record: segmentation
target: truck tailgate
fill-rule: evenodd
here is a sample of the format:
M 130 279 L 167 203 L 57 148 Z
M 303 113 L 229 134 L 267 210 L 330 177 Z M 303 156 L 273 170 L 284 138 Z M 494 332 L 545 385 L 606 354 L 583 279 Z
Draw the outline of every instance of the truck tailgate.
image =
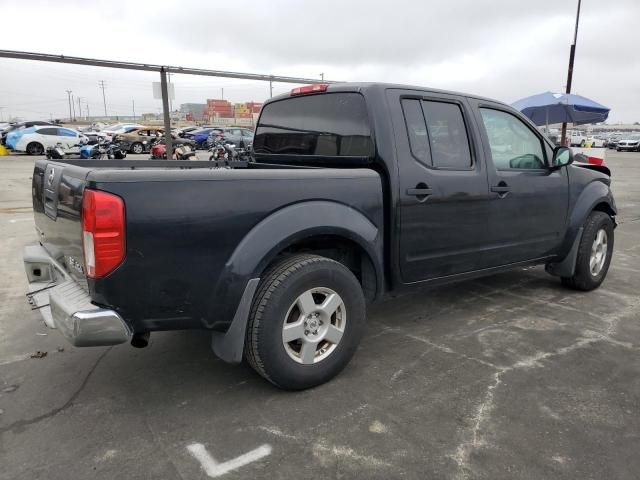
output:
M 87 290 L 87 283 L 84 268 L 81 225 L 82 199 L 86 177 L 90 170 L 82 167 L 42 160 L 36 162 L 32 183 L 32 192 L 35 223 L 41 245 L 72 279 L 76 281 L 83 289 Z

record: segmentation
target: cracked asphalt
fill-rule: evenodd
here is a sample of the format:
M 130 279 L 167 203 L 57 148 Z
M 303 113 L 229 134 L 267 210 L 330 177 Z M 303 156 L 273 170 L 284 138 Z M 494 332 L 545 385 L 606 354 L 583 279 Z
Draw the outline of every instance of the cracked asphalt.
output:
M 611 270 L 601 289 L 587 294 L 564 289 L 558 280 L 536 267 L 436 289 L 414 291 L 382 302 L 370 308 L 368 333 L 353 361 L 337 379 L 316 389 L 297 393 L 279 392 L 245 366 L 227 366 L 210 353 L 208 334 L 200 332 L 167 332 L 152 335 L 150 348 L 138 350 L 128 346 L 77 349 L 68 345 L 56 331 L 47 329 L 25 301 L 26 282 L 20 253 L 22 246 L 35 241 L 30 204 L 30 180 L 33 158 L 22 156 L 0 157 L 0 250 L 3 260 L 0 269 L 0 479 L 204 479 L 208 476 L 186 447 L 200 442 L 217 462 L 225 462 L 267 444 L 271 454 L 226 473 L 220 478 L 306 478 L 507 479 L 638 479 L 640 465 L 640 154 L 608 152 L 607 160 L 613 171 L 613 187 L 620 213 Z M 44 358 L 30 358 L 35 351 L 48 352 Z

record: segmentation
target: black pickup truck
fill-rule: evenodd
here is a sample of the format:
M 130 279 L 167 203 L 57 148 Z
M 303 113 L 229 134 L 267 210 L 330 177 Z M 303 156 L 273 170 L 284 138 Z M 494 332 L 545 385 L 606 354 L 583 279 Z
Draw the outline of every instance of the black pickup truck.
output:
M 33 304 L 41 307 L 46 323 L 55 327 L 75 346 L 109 345 L 127 342 L 144 347 L 152 330 L 201 329 L 211 331 L 213 352 L 228 362 L 248 361 L 262 376 L 283 389 L 302 389 L 327 381 L 347 365 L 364 333 L 367 304 L 394 290 L 466 279 L 532 264 L 542 264 L 565 285 L 580 290 L 593 290 L 604 280 L 612 255 L 616 212 L 607 168 L 576 164 L 570 149 L 553 146 L 523 115 L 502 103 L 474 96 L 401 85 L 348 83 L 300 87 L 265 103 L 256 127 L 253 160 L 230 168 L 206 162 L 146 161 L 36 161 L 33 179 L 33 204 L 39 244 L 26 247 L 24 258 Z

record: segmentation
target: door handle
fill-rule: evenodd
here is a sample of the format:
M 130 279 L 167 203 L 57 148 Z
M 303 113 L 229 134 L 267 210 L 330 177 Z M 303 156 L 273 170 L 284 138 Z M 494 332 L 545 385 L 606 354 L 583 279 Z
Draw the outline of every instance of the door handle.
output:
M 490 190 L 494 193 L 498 193 L 498 197 L 500 198 L 504 198 L 508 195 L 511 190 L 511 188 L 504 181 L 500 181 L 497 186 L 491 186 Z
M 410 188 L 406 190 L 406 194 L 412 196 L 427 196 L 433 194 L 433 190 L 429 188 Z

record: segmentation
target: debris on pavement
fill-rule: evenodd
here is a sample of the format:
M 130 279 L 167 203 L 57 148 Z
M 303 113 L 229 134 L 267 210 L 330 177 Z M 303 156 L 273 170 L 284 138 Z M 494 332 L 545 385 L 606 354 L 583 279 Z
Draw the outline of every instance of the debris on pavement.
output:
M 2 391 L 4 393 L 9 393 L 13 392 L 18 389 L 18 385 L 9 385 L 9 386 L 4 388 Z
M 31 358 L 36 358 L 38 359 L 46 357 L 48 353 L 47 351 L 41 351 L 37 350 L 33 355 L 32 353 Z

